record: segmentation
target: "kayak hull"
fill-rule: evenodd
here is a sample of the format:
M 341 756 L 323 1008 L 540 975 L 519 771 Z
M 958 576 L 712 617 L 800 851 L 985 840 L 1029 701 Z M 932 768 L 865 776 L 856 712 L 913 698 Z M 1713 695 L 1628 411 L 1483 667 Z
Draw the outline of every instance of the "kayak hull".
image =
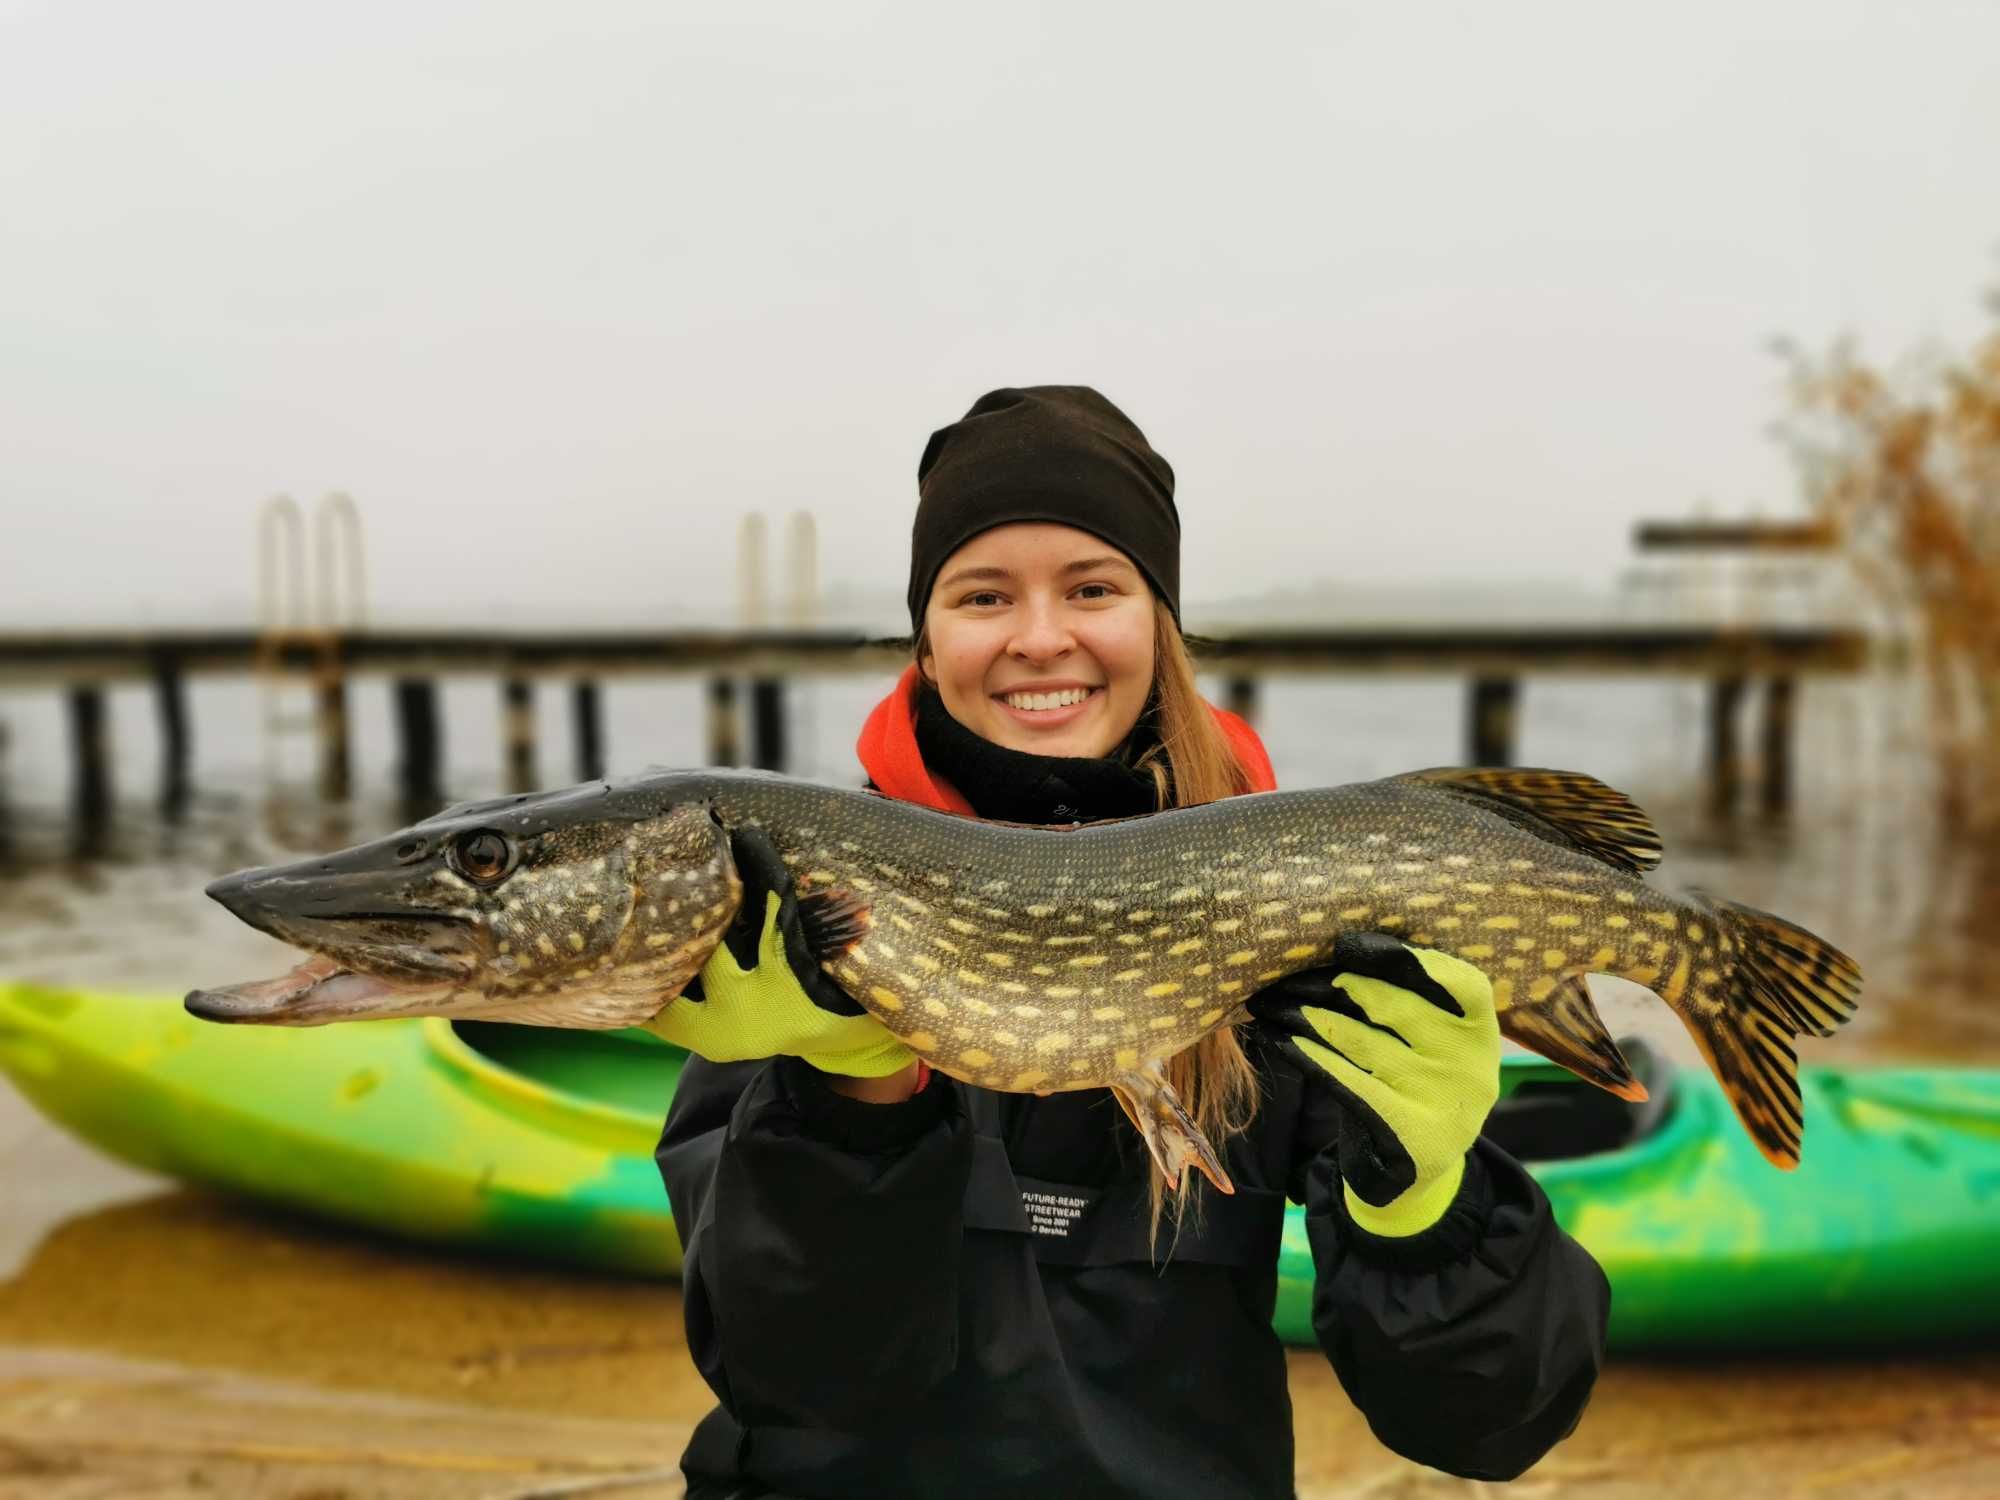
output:
M 41 1112 L 93 1145 L 138 1166 L 397 1236 L 632 1273 L 676 1275 L 681 1251 L 652 1155 L 683 1055 L 643 1033 L 592 1033 L 429 1021 L 365 1022 L 311 1029 L 220 1027 L 194 1020 L 172 1001 L 0 985 L 0 1068 Z M 1774 1171 L 1744 1135 L 1708 1075 L 1681 1071 L 1665 1119 L 1639 1142 L 1593 1155 L 1529 1163 L 1561 1222 L 1602 1264 L 1613 1287 L 1612 1344 L 1627 1349 L 1826 1346 L 1959 1340 L 2000 1332 L 2000 1283 L 1989 1270 L 2000 1255 L 2000 1070 L 1806 1069 L 1801 1080 L 1810 1127 L 1804 1161 L 1795 1173 Z M 1302 1211 L 1293 1206 L 1284 1226 L 1275 1327 L 1288 1342 L 1311 1343 L 1312 1266 Z M 1551 1076 L 1544 1063 L 1509 1060 L 1510 1085 Z

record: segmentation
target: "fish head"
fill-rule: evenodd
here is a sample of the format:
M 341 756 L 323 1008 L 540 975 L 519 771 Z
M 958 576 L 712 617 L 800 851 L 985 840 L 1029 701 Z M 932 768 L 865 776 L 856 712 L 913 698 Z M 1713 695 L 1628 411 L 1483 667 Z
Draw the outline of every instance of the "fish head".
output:
M 335 853 L 235 873 L 211 884 L 206 893 L 252 926 L 309 953 L 307 960 L 280 978 L 191 992 L 184 1003 L 193 1015 L 215 1021 L 294 1025 L 419 1016 L 475 1018 L 592 1029 L 633 1025 L 652 1018 L 701 969 L 733 917 L 742 892 L 725 831 L 693 777 L 685 787 L 657 780 L 642 791 L 621 790 L 600 782 L 545 794 L 460 804 L 400 832 Z

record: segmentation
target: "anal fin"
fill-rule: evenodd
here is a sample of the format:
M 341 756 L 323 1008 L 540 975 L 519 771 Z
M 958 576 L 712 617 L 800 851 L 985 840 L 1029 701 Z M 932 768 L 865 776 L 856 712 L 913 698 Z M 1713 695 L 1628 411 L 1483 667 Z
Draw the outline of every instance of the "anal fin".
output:
M 1621 1098 L 1634 1102 L 1644 1102 L 1649 1095 L 1610 1035 L 1594 1005 L 1583 973 L 1564 976 L 1547 996 L 1537 1001 L 1518 999 L 1497 1014 L 1502 1035 Z
M 1183 1167 L 1189 1164 L 1202 1173 L 1219 1192 L 1233 1194 L 1233 1183 L 1206 1137 L 1186 1111 L 1158 1060 L 1124 1073 L 1110 1083 L 1111 1090 L 1141 1136 L 1168 1186 L 1178 1188 Z

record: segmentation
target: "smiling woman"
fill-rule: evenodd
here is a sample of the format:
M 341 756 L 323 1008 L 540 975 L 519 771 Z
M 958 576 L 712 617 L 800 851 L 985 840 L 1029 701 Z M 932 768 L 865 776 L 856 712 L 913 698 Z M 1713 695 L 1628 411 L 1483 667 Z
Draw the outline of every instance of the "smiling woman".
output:
M 1475 1478 L 1513 1477 L 1575 1424 L 1602 1358 L 1606 1291 L 1598 1267 L 1559 1231 L 1533 1178 L 1475 1135 L 1499 1074 L 1491 989 L 1472 967 L 1371 932 L 1377 945 L 1301 974 L 1292 1009 L 1254 963 L 1258 944 L 1286 941 L 1282 871 L 1255 870 L 1250 851 L 1177 841 L 1121 866 L 1111 891 L 1070 882 L 1039 892 L 1007 872 L 972 882 L 900 859 L 863 875 L 868 886 L 903 880 L 872 939 L 899 989 L 870 991 L 914 1024 L 900 1035 L 844 1000 L 812 957 L 807 932 L 846 846 L 835 837 L 799 870 L 747 838 L 733 841 L 745 896 L 722 948 L 673 1011 L 716 1029 L 759 1030 L 761 1052 L 692 1048 L 657 1153 L 684 1246 L 689 1348 L 720 1400 L 684 1454 L 690 1500 L 791 1496 L 1292 1495 L 1286 1366 L 1268 1325 L 1285 1198 L 1305 1202 L 1315 1264 L 1315 1320 L 1328 1356 L 1381 1439 L 1408 1457 Z M 930 439 L 921 460 L 908 596 L 915 658 L 863 727 L 858 756 L 884 797 L 993 822 L 1051 825 L 1133 818 L 1275 788 L 1268 757 L 1250 726 L 1201 700 L 1179 623 L 1180 531 L 1172 470 L 1119 408 L 1084 386 L 994 390 Z M 1347 1093 L 1283 1023 L 1298 1014 L 1416 1040 L 1447 1107 L 1426 1113 L 1378 1077 Z M 1191 1122 L 1218 1158 L 1176 1177 L 1172 1219 L 1119 1105 L 1149 1141 Z M 1058 1057 L 1129 1034 L 1124 1063 L 1171 1087 L 1108 1090 L 1060 1079 Z M 1242 1004 L 1212 1009 L 1193 1044 L 1166 1039 L 1208 982 Z M 1245 835 L 1258 859 L 1310 864 L 1275 835 Z M 1380 1028 L 1334 1013 L 1364 981 Z M 932 1075 L 919 1052 L 973 1063 Z M 997 1073 L 1002 1049 L 1035 1048 Z M 1178 1097 L 1178 1118 L 1145 1105 Z M 1328 920 L 1316 899 L 1298 921 Z
M 1019 523 L 986 530 L 949 557 L 926 609 L 920 666 L 954 720 L 992 743 L 1031 754 L 1097 758 L 1107 756 L 1125 740 L 1144 707 L 1154 679 L 1154 597 L 1136 566 L 1089 533 L 1053 523 Z

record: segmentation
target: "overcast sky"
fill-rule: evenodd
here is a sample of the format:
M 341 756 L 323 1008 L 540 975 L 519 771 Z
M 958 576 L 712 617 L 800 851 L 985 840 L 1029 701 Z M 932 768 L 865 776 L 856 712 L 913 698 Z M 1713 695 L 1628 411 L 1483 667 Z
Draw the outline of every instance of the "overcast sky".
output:
M 2000 8 L 1988 3 L 1216 5 L 994 4 L 112 4 L 0 2 L 0 625 L 248 621 L 258 502 L 346 488 L 360 500 L 377 619 L 731 620 L 736 522 L 749 509 L 817 511 L 829 578 L 858 591 L 901 594 L 916 460 L 928 433 L 998 384 L 1089 382 L 1127 409 L 1179 471 L 1190 601 L 1346 580 L 1474 579 L 1558 592 L 1611 582 L 1637 516 L 1797 506 L 1789 464 L 1764 431 L 1783 401 L 1774 334 L 1818 345 L 1849 329 L 1879 354 L 1977 333 L 2000 239 Z

